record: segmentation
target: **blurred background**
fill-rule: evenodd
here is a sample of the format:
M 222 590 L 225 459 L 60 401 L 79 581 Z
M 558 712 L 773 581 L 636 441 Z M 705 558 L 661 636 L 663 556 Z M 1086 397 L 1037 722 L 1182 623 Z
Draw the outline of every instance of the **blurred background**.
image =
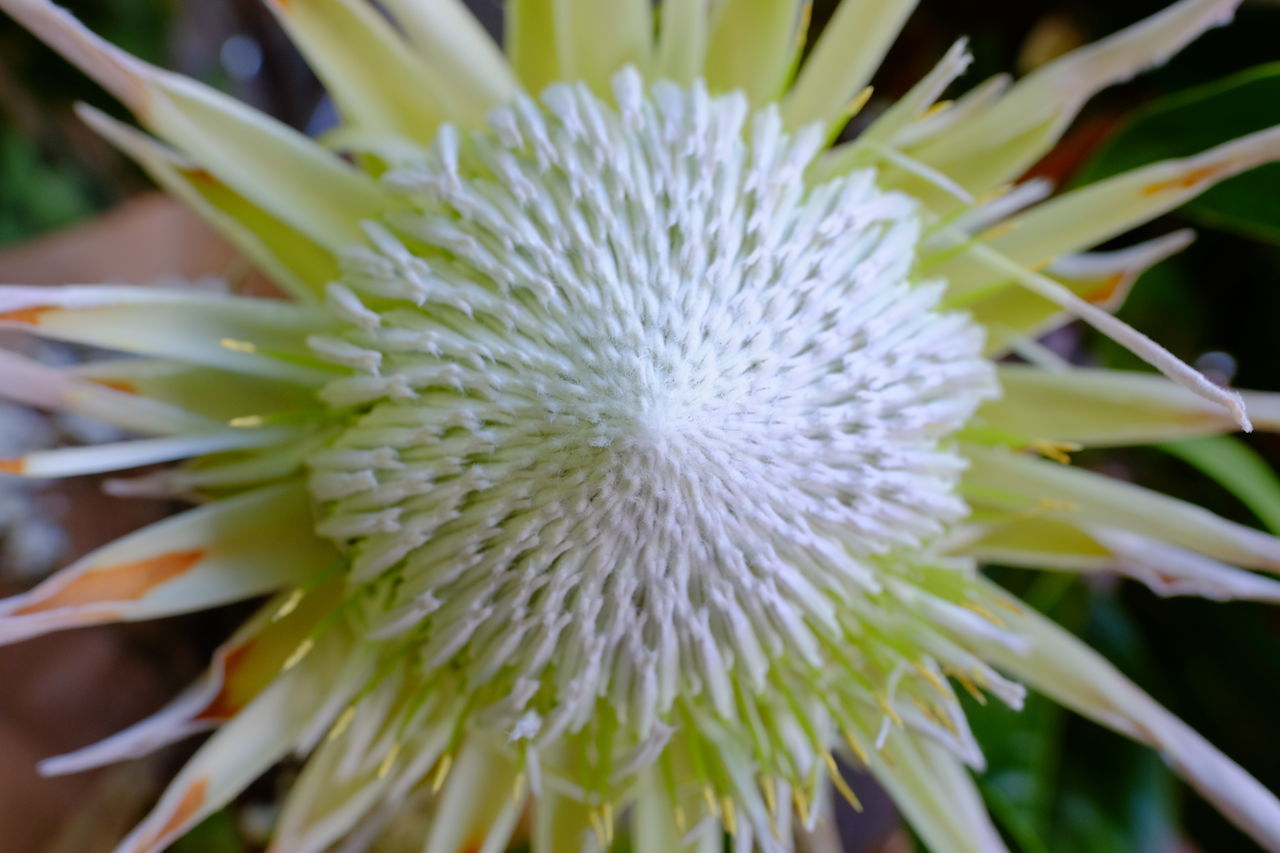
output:
M 6 19 L 0 21 L 0 282 L 35 284 L 221 277 L 256 293 L 267 287 L 235 253 L 191 216 L 155 193 L 140 172 L 78 122 L 70 107 L 80 99 L 121 114 L 93 84 Z M 163 622 L 71 632 L 0 650 L 0 852 L 94 853 L 108 850 L 151 803 L 163 782 L 190 752 L 190 743 L 117 768 L 66 778 L 41 780 L 32 769 L 37 759 L 94 741 L 154 710 L 199 673 L 208 654 L 246 612 L 228 609 Z M 993 576 L 1092 644 L 1273 790 L 1280 790 L 1280 608 L 1159 598 L 1137 583 L 991 568 Z M 979 782 L 1011 849 L 1025 851 L 1247 851 L 1256 849 L 1181 784 L 1155 755 L 1033 697 L 1022 714 L 974 704 L 968 710 L 991 767 Z M 1195 245 L 1142 277 L 1120 315 L 1218 379 L 1251 388 L 1280 391 L 1280 165 L 1230 181 L 1124 240 L 1128 243 L 1190 225 L 1200 233 Z M 1230 28 L 1212 32 L 1165 67 L 1103 94 L 1091 104 L 1059 149 L 1032 170 L 1064 186 L 1080 184 L 1162 157 L 1188 154 L 1252 130 L 1280 124 L 1280 2 L 1251 0 Z M 142 57 L 221 87 L 311 134 L 322 133 L 333 119 L 322 92 L 258 0 L 97 0 L 65 4 L 103 36 Z M 959 35 L 969 35 L 977 61 L 961 83 L 965 88 L 1001 70 L 1024 72 L 1166 6 L 1166 0 L 924 0 L 876 81 L 869 117 L 918 80 Z M 1080 455 L 1076 462 L 1195 501 L 1229 517 L 1280 533 L 1280 438 L 1254 436 L 1194 441 L 1140 450 Z M 0 479 L 0 593 L 9 594 L 91 547 L 173 509 L 155 501 L 106 499 L 94 477 L 39 487 Z M 277 796 L 292 772 L 285 766 L 177 844 L 178 853 L 245 853 L 263 849 Z M 73 418 L 44 416 L 0 404 L 0 458 L 45 445 L 101 440 L 102 427 Z M 860 778 L 866 813 L 838 815 L 848 851 L 903 851 L 916 844 L 869 780 Z M 1078 363 L 1141 369 L 1142 364 L 1082 327 L 1057 332 L 1048 345 Z M 13 341 L 49 361 L 77 359 L 74 348 Z M 501 0 L 473 0 L 473 9 L 496 32 L 501 24 Z M 829 17 L 835 0 L 814 2 L 814 31 Z

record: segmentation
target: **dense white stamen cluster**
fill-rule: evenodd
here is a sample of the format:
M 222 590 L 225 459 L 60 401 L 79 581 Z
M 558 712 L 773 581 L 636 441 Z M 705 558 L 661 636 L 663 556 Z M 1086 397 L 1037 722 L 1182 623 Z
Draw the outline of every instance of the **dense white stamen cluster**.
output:
M 872 170 L 808 188 L 803 175 L 823 143 L 817 131 L 787 136 L 773 109 L 750 115 L 744 98 L 661 84 L 646 92 L 635 73 L 615 79 L 616 108 L 578 86 L 561 85 L 493 114 L 489 133 L 442 132 L 426 161 L 390 175 L 412 208 L 368 228 L 370 244 L 349 256 L 343 283 L 330 286 L 331 305 L 352 323 L 345 334 L 311 340 L 317 354 L 354 370 L 323 393 L 349 420 L 331 447 L 311 460 L 313 492 L 323 506 L 321 532 L 350 550 L 353 582 L 378 587 L 375 633 L 410 642 L 427 672 L 449 664 L 514 738 L 541 741 L 582 728 L 605 700 L 639 743 L 655 732 L 677 702 L 694 696 L 725 720 L 734 716 L 737 689 L 758 693 L 779 664 L 798 670 L 824 666 L 823 636 L 844 635 L 859 597 L 902 594 L 888 567 L 933 538 L 966 510 L 954 492 L 962 460 L 945 442 L 995 387 L 978 328 L 966 316 L 936 311 L 939 287 L 911 280 L 919 228 L 912 200 L 877 188 Z

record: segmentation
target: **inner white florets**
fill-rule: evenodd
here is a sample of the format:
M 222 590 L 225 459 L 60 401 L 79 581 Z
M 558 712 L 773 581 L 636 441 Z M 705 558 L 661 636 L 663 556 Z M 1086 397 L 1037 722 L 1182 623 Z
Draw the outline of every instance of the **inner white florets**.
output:
M 642 740 L 682 702 L 698 702 L 725 718 L 734 716 L 735 690 L 761 691 L 779 666 L 798 672 L 823 666 L 822 636 L 843 631 L 842 605 L 883 590 L 885 567 L 926 544 L 966 511 L 954 492 L 962 461 L 946 440 L 994 389 L 978 327 L 965 316 L 937 311 L 940 287 L 912 279 L 920 225 L 911 199 L 879 189 L 870 170 L 811 187 L 804 174 L 823 143 L 816 129 L 787 136 L 774 109 L 750 114 L 744 98 L 660 84 L 647 91 L 634 73 L 623 73 L 610 104 L 580 86 L 561 85 L 492 114 L 490 131 L 467 135 L 445 128 L 424 160 L 388 175 L 409 204 L 369 227 L 370 245 L 350 253 L 343 281 L 330 287 L 331 305 L 351 322 L 345 334 L 312 339 L 316 352 L 353 370 L 324 390 L 325 401 L 348 415 L 345 430 L 311 463 L 323 532 L 351 554 L 353 583 L 376 588 L 375 634 L 410 641 L 426 673 L 448 665 L 511 736 L 539 740 L 580 729 L 602 701 Z

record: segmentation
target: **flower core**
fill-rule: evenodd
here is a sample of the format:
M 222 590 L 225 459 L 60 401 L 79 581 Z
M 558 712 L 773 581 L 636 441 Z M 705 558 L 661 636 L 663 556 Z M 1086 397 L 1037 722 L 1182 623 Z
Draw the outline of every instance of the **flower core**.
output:
M 511 739 L 542 741 L 583 728 L 607 702 L 633 745 L 653 738 L 679 703 L 706 704 L 719 718 L 735 718 L 736 690 L 759 694 L 781 670 L 798 676 L 826 665 L 822 636 L 842 633 L 837 609 L 854 598 L 881 594 L 902 554 L 917 552 L 966 511 L 954 491 L 963 461 L 946 440 L 995 389 L 980 330 L 966 315 L 939 311 L 940 286 L 912 278 L 920 227 L 913 200 L 878 188 L 872 169 L 811 187 L 803 179 L 824 141 L 816 128 L 787 136 L 774 109 L 750 114 L 745 99 L 662 83 L 647 91 L 634 72 L 614 80 L 616 107 L 579 86 L 558 85 L 490 115 L 490 131 L 465 135 L 446 127 L 429 154 L 386 175 L 408 203 L 368 229 L 369 244 L 349 253 L 343 281 L 330 287 L 330 301 L 351 324 L 344 333 L 311 339 L 314 351 L 355 371 L 327 385 L 322 396 L 348 418 L 339 437 L 311 461 L 313 493 L 322 506 L 321 531 L 352 554 L 352 582 L 381 589 L 372 628 L 377 636 L 404 638 L 427 673 L 449 666 Z

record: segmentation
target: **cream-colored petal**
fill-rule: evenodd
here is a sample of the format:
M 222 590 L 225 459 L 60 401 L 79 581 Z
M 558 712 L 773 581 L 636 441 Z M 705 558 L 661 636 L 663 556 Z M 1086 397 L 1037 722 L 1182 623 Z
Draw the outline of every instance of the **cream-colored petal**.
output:
M 298 413 L 316 411 L 319 406 L 312 388 L 287 381 L 193 365 L 174 360 L 139 357 L 124 357 L 86 363 L 68 368 L 73 376 L 92 381 L 93 385 L 114 390 L 116 395 L 127 393 L 129 398 L 156 401 L 198 416 L 193 422 L 200 426 L 183 429 L 184 433 L 209 431 L 233 421 L 244 424 L 243 418 L 286 413 L 293 417 Z
M 882 750 L 868 750 L 869 768 L 892 797 L 894 802 L 933 853 L 998 853 L 1006 848 L 986 812 L 980 793 L 964 765 L 945 748 L 902 728 L 894 728 L 888 735 Z
M 1241 0 L 1182 0 L 1138 24 L 1050 63 L 1020 81 L 989 109 L 934 136 L 907 153 L 955 178 L 977 196 L 1015 179 L 1054 145 L 1087 100 L 1099 90 L 1162 63 L 1209 28 L 1228 23 Z
M 267 0 L 267 4 L 328 90 L 345 120 L 358 126 L 424 140 L 430 139 L 441 123 L 452 120 L 477 120 L 484 109 L 464 111 L 455 105 L 449 80 L 438 77 L 434 69 L 417 56 L 373 5 L 362 0 Z
M 719 853 L 723 843 L 719 826 L 709 822 L 696 829 L 681 826 L 677 816 L 677 806 L 665 788 L 659 770 L 651 769 L 640 775 L 631 820 L 631 848 L 634 853 Z M 552 853 L 565 847 L 555 847 L 549 843 L 545 845 L 545 853 Z M 585 809 L 579 808 L 581 820 L 586 821 Z M 543 849 L 535 848 L 534 853 L 544 853 Z
M 1083 528 L 1057 519 L 1015 514 L 1007 521 L 976 525 L 950 547 L 985 562 L 1039 569 L 1079 572 L 1116 572 L 1140 581 L 1161 596 L 1198 596 L 1218 601 L 1241 600 L 1280 602 L 1280 581 L 1236 568 L 1152 538 L 1094 523 Z
M 314 647 L 296 666 L 289 668 L 243 710 L 208 740 L 171 783 L 154 809 L 116 849 L 114 853 L 159 853 L 193 826 L 231 800 L 264 771 L 290 751 L 317 715 L 317 709 L 326 707 L 340 681 L 337 675 L 352 643 L 345 633 L 336 629 L 321 634 Z
M 1238 393 L 1213 383 L 1202 374 L 1146 335 L 1135 329 L 1101 308 L 1083 299 L 1062 283 L 1028 270 L 986 245 L 972 245 L 967 251 L 989 267 L 995 275 L 1008 277 L 1030 292 L 1058 306 L 1097 329 L 1183 387 L 1229 411 L 1245 432 L 1253 430 L 1243 402 Z
M 999 430 L 1034 440 L 1052 440 L 1094 446 L 1117 446 L 1152 443 L 1236 431 L 1236 424 L 1229 412 L 1157 374 L 1104 369 L 1072 368 L 1058 372 L 1024 365 L 1005 364 L 998 366 L 1002 397 L 988 402 L 979 411 L 978 418 Z M 1264 429 L 1280 429 L 1280 395 L 1257 392 L 1244 392 L 1244 401 L 1257 427 Z
M 1113 552 L 1080 526 L 1065 520 L 1024 512 L 1009 511 L 993 512 L 979 499 L 974 499 L 975 512 L 983 516 L 983 520 L 958 529 L 950 538 L 945 547 L 946 551 L 969 555 L 983 562 L 1058 571 L 1092 572 L 1110 570 L 1114 562 Z
M 1026 510 L 1075 524 L 1111 526 L 1173 544 L 1231 564 L 1280 572 L 1280 539 L 1222 518 L 1199 507 L 1132 484 L 1081 469 L 1037 459 L 1003 449 L 965 445 L 965 451 L 972 463 L 963 480 L 966 489 L 977 489 L 974 498 L 1015 511 Z
M 510 58 L 514 71 L 526 90 L 536 93 L 562 78 L 559 54 L 556 20 L 554 12 L 556 0 L 509 0 L 506 4 L 505 51 Z
M 378 131 L 354 125 L 346 124 L 329 129 L 318 137 L 318 141 L 328 149 L 350 157 L 369 155 L 380 165 L 392 169 L 416 166 L 429 158 L 430 141 L 421 143 L 401 135 Z
M 385 796 L 390 781 L 372 772 L 354 779 L 335 778 L 335 766 L 341 757 L 340 747 L 326 741 L 309 756 L 298 778 L 290 788 L 280 820 L 275 828 L 269 853 L 323 853 L 354 830 L 371 822 L 380 805 L 386 805 Z
M 200 731 L 215 727 L 234 717 L 273 680 L 319 619 L 333 608 L 339 583 L 331 582 L 324 586 L 304 592 L 301 588 L 276 596 L 214 653 L 212 664 L 203 676 L 163 709 L 134 725 L 92 745 L 40 762 L 40 772 L 46 776 L 73 773 L 141 756 Z
M 450 103 L 461 112 L 462 119 L 469 123 L 477 122 L 490 108 L 510 102 L 520 92 L 520 84 L 501 50 L 461 0 L 383 0 L 382 4 L 388 9 L 436 80 L 445 82 Z
M 301 473 L 307 457 L 325 445 L 322 438 L 300 439 L 285 445 L 237 454 L 228 458 L 210 457 L 193 460 L 185 465 L 168 467 L 140 475 L 108 479 L 104 484 L 104 492 L 115 497 L 145 498 L 199 502 L 233 491 L 238 491 L 291 478 Z
M 11 352 L 0 351 L 0 398 L 39 408 L 77 413 L 134 432 L 146 435 L 167 435 L 206 431 L 217 428 L 218 422 L 164 402 L 137 395 L 112 384 L 104 384 L 80 378 L 66 370 L 53 368 Z
M 47 337 L 127 352 L 172 358 L 191 363 L 314 386 L 333 378 L 334 371 L 314 358 L 306 344 L 306 336 L 332 328 L 338 320 L 327 312 L 282 301 L 185 292 L 157 287 L 71 286 L 56 287 L 0 286 L 0 328 L 14 328 Z
M 224 429 L 212 432 L 36 451 L 17 457 L 0 460 L 0 472 L 36 479 L 65 477 L 124 470 L 154 464 L 231 451 L 261 448 L 286 444 L 300 436 L 300 429 L 278 428 Z
M 797 0 L 723 0 L 715 8 L 705 64 L 705 79 L 712 92 L 725 92 L 737 89 L 743 90 L 752 104 L 757 107 L 779 99 L 791 74 L 802 45 L 808 21 L 808 4 Z
M 416 790 L 428 789 L 432 768 L 441 769 L 440 759 L 455 732 L 456 712 L 443 716 L 429 712 L 437 710 L 442 702 L 439 693 L 426 700 L 429 707 L 410 722 L 397 716 L 420 686 L 393 674 L 347 707 L 338 723 L 311 756 L 287 798 L 273 838 L 271 853 L 323 853 L 344 837 L 378 820 L 376 813 L 396 810 Z M 490 780 L 496 791 L 510 780 Z M 422 838 L 418 837 L 413 849 L 421 849 Z M 432 817 L 422 815 L 428 827 Z
M 135 621 L 199 610 L 252 597 L 304 580 L 332 566 L 338 558 L 331 545 L 313 535 L 309 494 L 300 482 L 271 486 L 196 508 L 136 531 L 89 554 L 26 593 L 0 601 L 0 643 L 12 643 L 53 631 L 114 621 Z
M 274 832 L 269 853 L 323 853 L 349 833 L 368 822 L 381 805 L 389 805 L 385 799 L 391 781 L 385 777 L 379 778 L 374 770 L 355 778 L 335 778 L 335 766 L 342 756 L 339 746 L 327 741 L 310 755 L 299 777 L 290 790 L 279 822 Z
M 643 73 L 647 71 L 651 62 L 653 49 L 651 0 L 613 0 L 605 4 L 597 0 L 551 0 L 560 77 L 567 81 L 584 80 L 597 94 L 606 95 L 610 93 L 610 79 L 626 66 L 633 66 Z
M 668 79 L 682 85 L 689 85 L 702 76 L 708 45 L 712 8 L 712 0 L 664 0 L 660 7 L 660 27 L 652 76 L 656 79 Z
M 316 299 L 326 283 L 338 277 L 339 267 L 334 254 L 233 190 L 207 170 L 147 136 L 91 107 L 82 104 L 77 106 L 77 114 L 97 132 L 138 163 L 160 186 L 197 212 L 278 285 L 296 299 L 307 301 Z
M 852 142 L 836 147 L 821 158 L 812 171 L 812 179 L 821 180 L 846 174 L 855 169 L 870 166 L 882 159 L 900 169 L 920 168 L 915 161 L 905 162 L 895 147 L 897 137 L 931 108 L 945 89 L 966 70 L 972 60 L 966 39 L 961 39 L 946 53 L 941 61 L 905 95 L 889 107 Z M 957 192 L 967 196 L 967 192 L 957 185 Z M 949 181 L 948 177 L 939 175 L 937 179 Z M 957 221 L 953 227 L 962 227 Z
M 516 768 L 478 734 L 468 739 L 457 756 L 441 791 L 435 818 L 422 853 L 503 853 L 524 805 L 525 796 L 512 796 L 505 782 L 516 778 Z M 495 792 L 495 781 L 501 793 Z
M 592 810 L 585 804 L 549 789 L 535 800 L 532 816 L 532 836 L 531 853 L 556 853 L 560 851 L 571 850 L 577 853 L 604 853 L 597 830 L 593 829 Z M 662 853 L 681 853 L 680 847 L 662 848 Z M 637 853 L 643 848 L 637 848 Z
M 783 100 L 783 116 L 789 126 L 798 127 L 816 121 L 831 125 L 847 114 L 849 105 L 868 83 L 916 4 L 916 0 L 847 0 L 839 5 L 800 70 L 794 85 Z
M 1023 266 L 1038 268 L 1064 255 L 1093 247 L 1169 211 L 1228 177 L 1280 158 L 1280 126 L 1243 137 L 1191 157 L 1164 161 L 1094 183 L 1046 202 L 1007 222 L 1008 231 L 986 242 L 989 247 Z M 964 253 L 933 270 L 948 279 L 951 298 L 963 299 L 967 293 L 993 281 L 1007 280 L 975 253 Z
M 1096 527 L 1090 532 L 1112 551 L 1115 569 L 1144 583 L 1159 595 L 1168 596 L 1194 595 L 1217 601 L 1250 600 L 1280 603 L 1280 581 L 1241 570 L 1151 538 L 1112 528 Z
M 934 68 L 905 95 L 891 106 L 868 127 L 855 141 L 855 149 L 860 145 L 892 145 L 900 131 L 916 120 L 937 102 L 943 91 L 967 70 L 972 61 L 966 38 L 955 43 Z
M 954 231 L 971 235 L 976 238 L 993 229 L 1004 230 L 1003 222 L 1018 213 L 1049 198 L 1054 192 L 1054 183 L 1045 177 L 1035 177 L 1011 186 L 985 199 L 972 209 L 962 213 L 950 220 L 950 226 Z M 929 262 L 926 254 L 925 263 Z
M 1194 240 L 1194 232 L 1183 230 L 1120 250 L 1066 256 L 1050 265 L 1045 272 L 1085 301 L 1113 313 L 1124 303 L 1137 279 L 1154 265 L 1181 251 Z M 971 292 L 971 298 L 953 302 L 963 305 L 988 329 L 987 354 L 1001 356 L 1027 340 L 1033 340 L 1076 319 L 1057 304 L 1029 291 L 1011 284 L 998 282 L 988 287 Z
M 988 78 L 954 101 L 902 128 L 894 139 L 904 150 L 910 150 L 921 143 L 951 128 L 969 121 L 989 109 L 1012 85 L 1012 75 L 1001 73 Z
M 227 96 L 180 75 L 165 72 L 128 55 L 93 34 L 66 11 L 45 0 L 0 0 L 0 7 L 90 75 L 132 110 L 143 124 L 194 159 L 245 198 L 330 249 L 337 249 L 361 238 L 358 223 L 387 209 L 389 197 L 374 181 L 292 129 Z
M 995 647 L 982 650 L 987 658 L 1055 700 L 1104 725 L 1157 749 L 1173 769 L 1203 796 L 1268 850 L 1280 850 L 1280 803 L 1261 784 L 1122 675 L 1113 666 L 1066 631 L 1030 609 L 1021 607 L 1001 617 L 1016 631 L 1031 640 L 1031 653 L 1021 657 Z M 988 582 L 992 596 L 1004 594 Z

